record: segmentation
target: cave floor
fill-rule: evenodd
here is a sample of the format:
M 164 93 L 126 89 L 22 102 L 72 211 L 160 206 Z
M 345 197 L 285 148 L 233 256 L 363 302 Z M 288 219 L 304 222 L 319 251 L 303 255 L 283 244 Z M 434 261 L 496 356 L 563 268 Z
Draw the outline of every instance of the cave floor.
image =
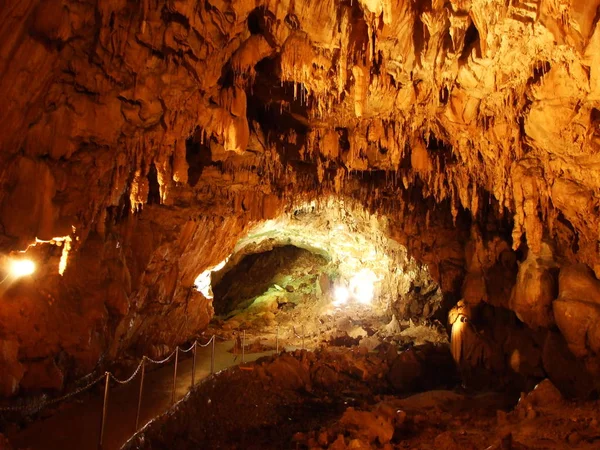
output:
M 291 351 L 299 349 L 315 350 L 323 346 L 340 346 L 347 347 L 358 345 L 370 351 L 383 342 L 392 342 L 400 348 L 406 348 L 426 342 L 444 344 L 448 342 L 445 330 L 431 323 L 418 324 L 408 320 L 398 321 L 395 316 L 389 317 L 364 305 L 351 305 L 347 308 L 333 307 L 330 300 L 325 298 L 319 298 L 304 302 L 300 302 L 291 309 L 274 310 L 266 320 L 264 311 L 257 312 L 250 308 L 240 310 L 228 317 L 216 317 L 209 326 L 208 333 L 217 335 L 224 339 L 238 341 L 234 351 L 241 352 L 243 332 L 245 331 L 245 352 L 271 351 L 277 349 Z
M 8 433 L 9 440 L 15 449 L 50 450 L 76 450 L 97 449 L 103 396 L 98 386 L 94 393 L 77 402 L 66 403 L 57 411 L 48 418 L 36 421 L 20 431 Z M 127 385 L 115 387 L 111 385 L 103 450 L 119 449 L 134 433 L 135 421 L 139 390 L 139 376 Z M 173 363 L 156 370 L 147 372 L 145 377 L 143 401 L 140 416 L 140 428 L 150 420 L 167 410 L 171 405 L 171 398 L 173 378 Z M 241 357 L 231 353 L 232 341 L 216 343 L 215 370 L 219 371 L 240 363 Z M 189 390 L 192 370 L 192 357 L 179 360 L 176 388 L 176 401 L 185 396 Z M 200 347 L 197 354 L 196 383 L 210 374 L 210 347 Z M 249 353 L 244 360 L 251 361 L 271 353 Z
M 503 392 L 468 393 L 458 387 L 449 390 L 439 384 L 445 367 L 433 362 L 436 353 L 429 353 L 412 377 L 421 381 L 428 373 L 434 383 L 421 385 L 429 388 L 422 392 L 392 392 L 388 383 L 394 377 L 404 385 L 409 381 L 412 363 L 400 355 L 400 371 L 394 375 L 389 352 L 368 353 L 363 350 L 331 347 L 314 352 L 298 351 L 260 360 L 241 369 L 222 372 L 210 382 L 202 384 L 172 410 L 151 423 L 125 445 L 124 450 L 182 450 L 201 449 L 254 450 L 275 449 L 345 450 L 354 449 L 485 450 L 598 449 L 600 441 L 598 401 L 572 402 L 565 399 L 549 381 L 542 382 L 533 391 L 519 398 Z

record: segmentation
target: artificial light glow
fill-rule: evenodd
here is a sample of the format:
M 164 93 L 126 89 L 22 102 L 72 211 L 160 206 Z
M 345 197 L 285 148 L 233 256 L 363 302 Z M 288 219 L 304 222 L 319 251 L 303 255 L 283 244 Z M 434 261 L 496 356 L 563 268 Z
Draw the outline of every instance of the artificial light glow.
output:
M 35 264 L 31 260 L 25 259 L 16 259 L 11 261 L 10 266 L 10 274 L 16 278 L 24 276 L 31 275 L 35 270 Z
M 212 281 L 211 278 L 213 272 L 221 270 L 225 265 L 229 259 L 229 256 L 215 266 L 208 269 L 201 273 L 196 279 L 194 283 L 197 290 L 203 294 L 207 299 L 213 299 L 213 294 L 211 284 Z
M 338 286 L 335 288 L 334 295 L 334 300 L 333 304 L 336 306 L 339 306 L 346 303 L 348 301 L 350 294 L 347 288 L 343 286 Z
M 67 235 L 67 236 L 54 237 L 50 240 L 43 240 L 36 238 L 35 243 L 29 245 L 28 247 L 32 247 L 41 244 L 49 244 L 58 246 L 62 246 L 63 248 L 58 268 L 58 273 L 62 276 L 66 269 L 68 261 L 68 256 L 72 246 L 72 240 L 71 236 Z M 74 234 L 75 232 L 75 227 L 72 227 Z
M 71 238 L 67 236 L 65 240 L 61 257 L 59 264 L 59 268 L 58 270 L 60 275 L 62 276 L 67 266 L 69 252 L 71 249 Z
M 366 304 L 370 304 L 374 297 L 374 284 L 377 279 L 376 275 L 371 270 L 363 269 L 350 279 L 350 290 L 353 296 L 357 299 L 359 303 Z

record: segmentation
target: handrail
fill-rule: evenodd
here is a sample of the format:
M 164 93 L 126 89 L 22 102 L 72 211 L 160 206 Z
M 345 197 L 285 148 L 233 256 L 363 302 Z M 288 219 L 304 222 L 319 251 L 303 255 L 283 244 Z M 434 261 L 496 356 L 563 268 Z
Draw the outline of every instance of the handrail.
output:
M 59 403 L 72 397 L 89 389 L 97 383 L 105 378 L 105 374 L 102 374 L 91 382 L 82 387 L 78 388 L 71 392 L 62 396 L 45 401 L 39 401 L 17 406 L 8 406 L 0 407 L 0 413 L 15 412 L 22 412 L 24 416 L 34 414 L 48 406 Z M 111 379 L 119 384 L 126 384 L 133 380 L 142 368 L 142 363 L 144 360 L 158 365 L 166 362 L 171 359 L 175 353 L 175 349 L 172 353 L 162 360 L 154 360 L 149 357 L 144 355 L 132 375 L 127 380 L 119 380 L 112 373 L 108 372 Z M 206 347 L 214 340 L 214 334 L 206 344 L 200 344 L 196 339 L 189 349 L 185 350 L 178 347 L 180 351 L 186 353 L 192 350 L 197 346 Z
M 184 349 L 177 346 L 168 356 L 158 361 L 144 355 L 134 371 L 129 377 L 123 380 L 118 379 L 114 374 L 108 371 L 84 386 L 60 397 L 43 402 L 16 406 L 0 407 L 0 414 L 10 412 L 20 412 L 27 416 L 38 412 L 48 406 L 62 402 L 89 389 L 102 380 L 105 381 L 103 406 L 100 427 L 98 449 L 102 449 L 105 428 L 108 403 L 108 394 L 111 380 L 120 385 L 128 384 L 135 379 L 141 371 L 141 377 L 135 427 L 138 431 L 139 420 L 142 401 L 146 362 L 158 365 L 166 363 L 175 355 L 172 394 L 172 402 L 174 402 L 175 396 L 178 358 L 179 352 L 186 353 L 193 351 L 193 357 L 191 387 L 195 386 L 196 355 L 198 347 L 207 347 L 212 344 L 211 351 L 211 366 L 210 373 L 214 375 L 215 351 L 215 343 L 217 339 L 228 340 L 220 336 L 214 335 L 203 345 L 196 339 L 188 349 Z M 242 335 L 242 357 L 241 362 L 245 363 L 246 330 L 238 330 Z M 277 326 L 275 338 L 275 354 L 279 353 L 279 326 Z M 304 326 L 302 326 L 302 336 L 298 335 L 294 327 L 290 327 L 294 336 L 302 339 L 302 349 L 304 349 Z

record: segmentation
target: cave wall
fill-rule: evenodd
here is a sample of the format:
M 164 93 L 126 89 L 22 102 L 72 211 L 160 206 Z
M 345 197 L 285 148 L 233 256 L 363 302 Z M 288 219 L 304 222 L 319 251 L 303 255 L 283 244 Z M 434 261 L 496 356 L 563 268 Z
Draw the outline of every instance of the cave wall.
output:
M 596 317 L 597 304 L 586 292 L 567 290 L 570 263 L 586 263 L 594 273 L 580 267 L 577 272 L 593 287 L 598 277 L 600 104 L 598 0 L 543 0 L 538 2 L 470 1 L 267 1 L 257 5 L 246 2 L 9 0 L 0 5 L 0 94 L 7 106 L 0 109 L 0 250 L 5 253 L 23 250 L 38 240 L 70 237 L 72 242 L 65 274 L 57 275 L 61 251 L 57 245 L 40 243 L 27 251 L 43 262 L 34 278 L 3 287 L 0 314 L 0 362 L 5 365 L 2 394 L 14 394 L 21 386 L 59 387 L 67 376 L 77 376 L 127 350 L 160 352 L 205 326 L 211 313 L 210 303 L 190 289 L 198 273 L 223 259 L 252 222 L 273 217 L 303 200 L 334 195 L 347 196 L 394 219 L 393 235 L 417 260 L 426 263 L 444 291 L 476 304 L 481 301 L 512 309 L 531 327 L 558 327 L 577 355 L 595 360 L 595 320 L 584 319 L 586 326 L 571 331 L 572 317 Z M 526 261 L 516 268 L 517 250 L 527 247 Z
M 272 177 L 281 177 L 279 159 L 307 159 L 317 166 L 318 180 L 340 185 L 349 170 L 377 169 L 395 172 L 404 185 L 421 178 L 423 191 L 439 200 L 450 198 L 455 212 L 459 204 L 477 214 L 484 189 L 514 215 L 513 241 L 517 247 L 524 232 L 531 248 L 539 252 L 544 232 L 551 237 L 563 233 L 577 242 L 577 258 L 594 267 L 597 255 L 598 220 L 582 211 L 597 212 L 597 191 L 600 181 L 595 169 L 598 143 L 598 80 L 594 62 L 600 53 L 596 11 L 599 2 L 551 1 L 511 4 L 499 1 L 413 2 L 267 2 L 257 8 L 244 2 L 202 3 L 191 1 L 161 1 L 136 4 L 120 1 L 33 1 L 5 3 L 3 11 L 1 91 L 10 107 L 2 112 L 2 211 L 4 232 L 11 246 L 68 234 L 72 225 L 83 229 L 101 221 L 104 208 L 116 203 L 127 190 L 133 209 L 146 203 L 147 176 L 153 164 L 158 176 L 161 204 L 175 202 L 177 183 L 186 183 L 185 139 L 200 128 L 215 149 L 262 154 L 257 160 Z M 75 192 L 66 188 L 76 176 L 100 181 Z M 32 219 L 22 220 L 18 199 L 31 204 Z M 277 124 L 272 122 L 275 107 L 286 112 Z M 287 154 L 271 154 L 285 143 Z M 567 231 L 555 222 L 568 222 Z

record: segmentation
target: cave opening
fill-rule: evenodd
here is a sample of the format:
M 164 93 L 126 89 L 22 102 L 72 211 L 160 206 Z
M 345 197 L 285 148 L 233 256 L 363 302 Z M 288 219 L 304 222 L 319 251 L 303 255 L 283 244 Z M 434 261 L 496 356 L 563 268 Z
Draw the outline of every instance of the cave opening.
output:
M 260 309 L 266 312 L 281 309 L 293 308 L 300 300 L 299 295 L 305 298 L 318 292 L 317 286 L 322 287 L 324 283 L 320 281 L 324 277 L 331 276 L 331 272 L 326 272 L 327 261 L 325 257 L 312 253 L 307 250 L 292 246 L 283 246 L 261 253 L 247 255 L 233 268 L 224 268 L 213 276 L 213 303 L 216 315 L 226 317 L 234 314 L 237 310 L 252 309 Z
M 215 315 L 213 325 L 216 330 L 237 333 L 245 331 L 264 344 L 255 347 L 262 350 L 273 344 L 272 335 L 281 331 L 281 337 L 297 335 L 302 331 L 303 345 L 314 349 L 329 342 L 360 344 L 371 350 L 387 340 L 396 340 L 406 346 L 419 342 L 447 342 L 447 333 L 435 323 L 435 317 L 444 303 L 444 296 L 439 286 L 432 278 L 427 267 L 411 258 L 406 249 L 387 236 L 389 224 L 385 217 L 369 214 L 334 199 L 323 203 L 302 205 L 279 217 L 256 226 L 238 242 L 232 254 L 220 263 L 199 275 L 196 280 L 197 289 L 212 298 Z

